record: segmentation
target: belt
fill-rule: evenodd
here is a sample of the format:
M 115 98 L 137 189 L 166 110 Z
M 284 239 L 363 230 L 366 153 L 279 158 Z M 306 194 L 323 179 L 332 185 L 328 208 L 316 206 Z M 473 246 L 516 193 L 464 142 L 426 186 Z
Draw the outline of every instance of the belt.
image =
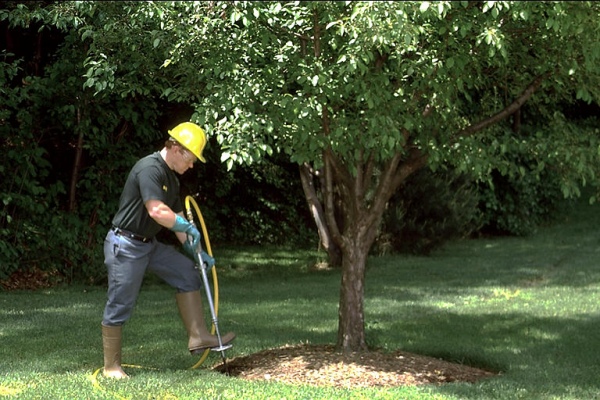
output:
M 151 238 L 145 237 L 126 230 L 124 230 L 113 225 L 111 229 L 115 234 L 119 235 L 135 240 L 140 241 L 144 243 L 148 243 L 153 239 Z

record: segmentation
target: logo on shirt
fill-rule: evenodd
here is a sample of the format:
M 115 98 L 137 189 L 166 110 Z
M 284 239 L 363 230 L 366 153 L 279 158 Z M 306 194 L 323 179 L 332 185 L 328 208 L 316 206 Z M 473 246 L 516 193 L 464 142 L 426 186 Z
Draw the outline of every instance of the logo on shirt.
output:
M 163 185 L 162 190 L 165 192 L 169 191 L 168 190 L 167 186 L 165 185 Z

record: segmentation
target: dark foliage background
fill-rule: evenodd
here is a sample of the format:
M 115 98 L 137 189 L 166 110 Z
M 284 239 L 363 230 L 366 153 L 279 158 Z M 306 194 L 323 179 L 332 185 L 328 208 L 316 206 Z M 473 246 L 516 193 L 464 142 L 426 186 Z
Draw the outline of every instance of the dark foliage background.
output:
M 81 80 L 85 73 L 86 44 L 73 33 L 77 28 L 70 16 L 53 17 L 43 11 L 53 2 L 38 2 L 34 12 L 25 10 L 20 2 L 4 2 L 0 11 L 0 146 L 3 156 L 0 161 L 0 280 L 7 279 L 15 272 L 36 269 L 55 272 L 67 281 L 103 282 L 102 243 L 116 209 L 120 191 L 129 170 L 137 159 L 161 148 L 170 127 L 191 117 L 192 107 L 165 100 L 159 91 L 161 81 L 150 87 L 142 80 L 128 91 L 106 91 L 99 97 L 82 88 Z M 478 184 L 448 167 L 446 172 L 422 171 L 410 178 L 404 189 L 390 201 L 376 249 L 380 252 L 394 251 L 427 254 L 452 239 L 480 234 L 528 234 L 557 215 L 562 198 L 551 170 L 542 180 L 493 174 L 493 185 Z M 210 140 L 206 150 L 207 163 L 199 165 L 182 177 L 182 196 L 193 195 L 199 204 L 209 230 L 211 242 L 232 245 L 263 245 L 270 244 L 318 247 L 318 237 L 301 188 L 297 167 L 279 153 L 251 166 L 236 166 L 230 171 L 220 162 L 221 150 L 215 140 Z M 564 112 L 574 119 L 598 115 L 598 106 L 579 107 L 568 104 Z M 518 152 L 515 156 L 527 172 L 532 161 Z M 160 239 L 171 242 L 174 236 L 164 231 Z

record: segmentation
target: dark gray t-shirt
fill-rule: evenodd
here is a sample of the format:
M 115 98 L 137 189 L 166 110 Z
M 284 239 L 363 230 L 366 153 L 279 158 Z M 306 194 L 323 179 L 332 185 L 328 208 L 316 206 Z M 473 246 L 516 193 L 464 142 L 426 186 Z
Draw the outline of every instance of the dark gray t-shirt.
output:
M 149 216 L 144 204 L 149 200 L 160 200 L 168 206 L 176 213 L 182 212 L 183 207 L 179 193 L 180 187 L 179 181 L 176 175 L 168 166 L 158 151 L 139 160 L 133 167 L 128 176 L 119 201 L 119 208 L 111 223 L 118 227 L 146 237 L 154 237 L 162 227 Z

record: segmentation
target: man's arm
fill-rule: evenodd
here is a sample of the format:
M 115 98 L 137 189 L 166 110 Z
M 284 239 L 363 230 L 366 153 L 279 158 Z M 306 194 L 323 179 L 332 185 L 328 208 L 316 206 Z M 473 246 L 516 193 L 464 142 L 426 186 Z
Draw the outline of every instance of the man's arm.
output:
M 144 204 L 147 210 L 150 217 L 159 224 L 169 229 L 174 227 L 177 215 L 183 216 L 182 212 L 177 214 L 170 209 L 166 204 L 159 200 L 149 200 Z M 187 234 L 184 232 L 174 232 L 181 243 L 185 242 L 187 239 Z

